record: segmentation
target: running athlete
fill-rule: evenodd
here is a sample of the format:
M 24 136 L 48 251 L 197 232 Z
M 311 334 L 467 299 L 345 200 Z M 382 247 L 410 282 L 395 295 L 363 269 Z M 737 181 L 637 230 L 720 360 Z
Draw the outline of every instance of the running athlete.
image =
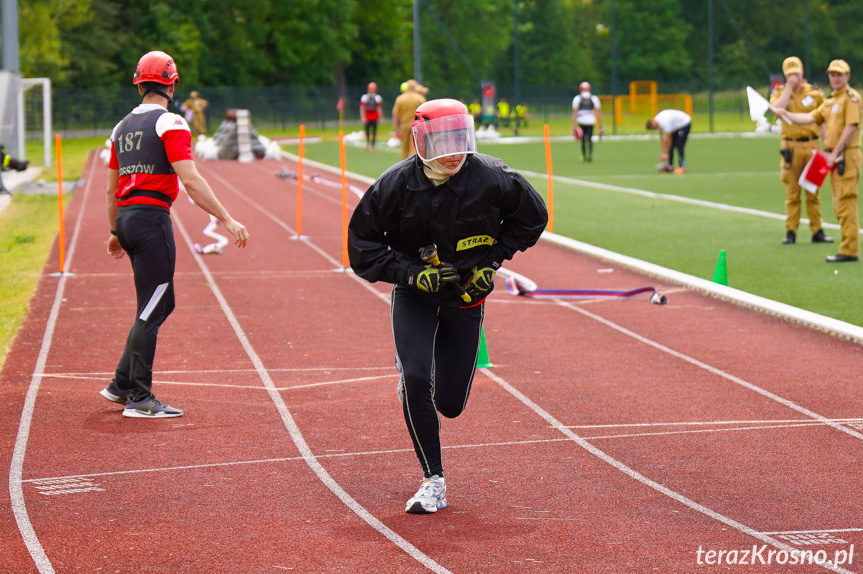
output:
M 173 280 L 176 252 L 169 208 L 178 196 L 180 179 L 197 206 L 221 220 L 239 247 L 245 247 L 249 236 L 245 227 L 230 216 L 196 168 L 192 154 L 190 129 L 184 118 L 166 110 L 173 99 L 175 86 L 179 84 L 179 75 L 173 59 L 164 52 L 154 51 L 146 54 L 139 61 L 133 79 L 143 100 L 112 131 L 107 190 L 107 214 L 111 232 L 107 244 L 107 253 L 118 260 L 127 252 L 132 265 L 137 299 L 136 317 L 111 383 L 99 393 L 107 400 L 125 405 L 123 415 L 132 418 L 162 418 L 183 416 L 183 411 L 159 401 L 152 393 L 152 369 L 159 327 L 175 307 Z
M 360 115 L 363 120 L 366 139 L 366 150 L 375 150 L 378 123 L 380 118 L 380 111 L 382 107 L 383 101 L 381 97 L 377 92 L 377 84 L 374 82 L 370 82 L 367 87 L 367 93 L 362 96 L 360 102 Z
M 423 473 L 423 482 L 417 493 L 406 502 L 406 513 L 433 513 L 447 505 L 438 413 L 448 418 L 458 417 L 465 408 L 474 375 L 481 337 L 485 300 L 494 287 L 493 279 L 502 262 L 536 244 L 549 218 L 542 198 L 522 176 L 497 159 L 477 152 L 473 118 L 462 103 L 449 99 L 430 100 L 417 108 L 411 132 L 417 153 L 388 169 L 364 195 L 350 219 L 348 238 L 349 259 L 354 272 L 368 281 L 393 283 L 391 311 L 396 363 L 400 376 L 397 392 L 410 436 Z M 431 256 L 436 248 L 438 260 Z
M 577 139 L 581 139 L 581 155 L 582 161 L 592 162 L 593 143 L 592 138 L 594 126 L 599 122 L 599 135 L 604 134 L 604 126 L 602 122 L 601 104 L 599 98 L 591 93 L 591 85 L 587 82 L 582 82 L 579 86 L 579 93 L 572 101 L 572 127 Z

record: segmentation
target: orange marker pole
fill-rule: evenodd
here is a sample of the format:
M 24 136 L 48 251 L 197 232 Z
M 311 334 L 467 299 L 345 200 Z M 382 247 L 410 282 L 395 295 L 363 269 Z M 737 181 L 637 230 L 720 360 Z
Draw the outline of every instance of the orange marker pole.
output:
M 59 238 L 60 274 L 63 275 L 65 268 L 65 243 L 63 203 L 62 179 L 62 161 L 61 136 L 59 133 L 55 135 L 55 140 L 58 180 L 58 195 L 59 217 Z
M 547 169 L 548 181 L 548 200 L 547 204 L 549 216 L 547 228 L 549 232 L 553 232 L 553 176 L 551 150 L 548 124 L 544 124 L 544 130 L 545 148 Z
M 343 238 L 343 268 L 346 270 L 349 264 L 347 247 L 348 243 L 347 191 L 345 150 L 344 141 L 344 131 L 339 131 L 339 145 L 341 174 L 342 196 L 342 216 Z
M 296 233 L 299 238 L 302 234 L 302 197 L 303 175 L 304 143 L 305 127 L 303 123 L 299 127 L 299 148 L 297 198 L 297 228 Z

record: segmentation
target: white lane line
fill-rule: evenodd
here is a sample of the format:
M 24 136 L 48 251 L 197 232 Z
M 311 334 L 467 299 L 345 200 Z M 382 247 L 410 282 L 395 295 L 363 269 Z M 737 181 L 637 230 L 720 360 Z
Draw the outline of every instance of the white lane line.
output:
M 280 372 L 317 372 L 328 373 L 331 371 L 348 371 L 352 372 L 366 370 L 385 370 L 391 372 L 393 371 L 393 365 L 388 366 L 368 367 L 359 366 L 355 367 L 332 367 L 328 366 L 322 367 L 294 368 L 268 368 L 271 373 Z M 161 375 L 174 374 L 239 373 L 255 373 L 255 369 L 244 368 L 242 369 L 210 369 L 198 370 L 194 369 L 162 370 L 156 372 Z M 91 372 L 58 372 L 45 374 L 44 377 L 62 377 L 89 378 L 110 376 L 114 376 L 114 371 L 106 372 L 95 371 Z M 81 274 L 76 274 L 76 277 L 81 277 Z
M 11 507 L 24 542 L 39 572 L 43 574 L 53 574 L 55 571 L 36 534 L 29 517 L 23 492 L 22 483 L 23 467 L 39 386 L 44 372 L 65 290 L 67 274 L 62 274 L 59 278 L 54 299 L 43 336 L 37 360 L 23 407 L 10 466 L 9 485 Z M 90 154 L 90 169 L 84 171 L 89 174 L 83 192 L 83 199 L 80 203 L 76 222 L 67 251 L 65 264 L 67 269 L 71 268 L 83 220 L 83 213 L 87 205 L 90 192 L 96 154 Z
M 652 192 L 640 189 L 559 176 L 553 176 L 553 180 L 562 183 L 607 191 L 616 192 L 653 199 L 658 199 L 709 208 L 717 210 L 743 214 L 784 221 L 786 216 L 754 209 L 724 204 L 682 196 Z M 536 178 L 547 178 L 547 174 L 524 170 L 517 170 L 524 175 Z M 838 224 L 824 222 L 823 227 L 831 229 L 840 229 Z M 802 218 L 801 222 L 809 223 L 808 219 Z
M 679 493 L 645 476 L 619 461 L 593 445 L 586 439 L 573 432 L 541 407 L 500 377 L 496 375 L 488 368 L 481 368 L 480 371 L 507 391 L 531 410 L 574 442 L 596 457 L 641 483 L 696 511 L 774 547 L 790 552 L 795 548 L 698 503 Z M 830 571 L 845 574 L 855 574 L 850 571 L 828 563 L 818 565 Z
M 830 419 L 756 385 L 663 345 L 640 335 L 613 322 L 580 307 L 572 305 L 565 301 L 559 300 L 560 305 L 569 308 L 636 340 L 691 364 L 734 383 L 764 396 L 786 407 L 829 426 L 839 431 L 858 439 L 863 439 L 863 434 L 842 425 Z
M 729 525 L 755 537 L 778 548 L 790 551 L 794 548 L 779 541 L 763 535 L 752 529 L 727 517 L 725 517 L 674 492 L 660 484 L 650 480 L 605 454 L 591 445 L 586 441 L 568 429 L 564 428 L 558 429 L 575 441 L 574 437 L 578 438 L 577 442 L 610 464 L 625 472 L 628 470 L 627 474 L 672 497 L 682 502 L 687 500 L 692 506 L 691 507 L 724 522 Z M 630 188 L 621 188 L 617 186 L 610 186 L 602 184 L 594 184 L 590 182 L 575 180 L 571 180 L 568 182 L 594 187 L 616 191 L 624 191 L 633 193 L 639 195 L 650 196 L 699 205 L 731 211 L 780 219 L 781 216 L 744 208 L 740 208 L 709 202 L 705 202 L 677 196 L 668 196 L 661 194 L 654 194 Z M 843 431 L 849 434 L 855 435 L 859 438 L 863 438 L 859 433 L 844 428 L 817 414 L 799 407 L 796 410 L 807 416 L 815 418 L 823 423 Z M 497 380 L 498 384 L 508 385 L 501 379 L 500 380 L 487 369 L 479 369 L 493 380 Z M 823 564 L 820 566 L 836 572 L 848 573 L 848 571 L 830 564 Z M 526 397 L 510 386 L 511 393 L 518 397 L 523 397 L 525 404 L 530 406 L 525 400 L 530 401 Z M 599 320 L 605 321 L 605 320 L 586 311 L 584 311 L 573 305 L 566 305 L 576 310 L 595 317 Z M 770 393 L 769 396 L 773 397 L 780 402 L 789 406 L 794 404 Z M 708 370 L 720 374 L 721 372 L 707 365 L 703 365 Z M 735 381 L 746 386 L 750 384 L 738 379 L 734 378 Z M 546 415 L 553 420 L 551 415 L 542 411 Z M 555 426 L 560 426 L 560 423 L 551 423 Z M 538 177 L 545 175 L 542 174 L 533 174 Z M 752 384 L 753 390 L 759 389 Z M 380 296 L 379 292 L 373 291 L 376 295 Z M 764 394 L 768 392 L 760 389 Z M 677 353 L 668 349 L 673 354 Z M 545 418 L 543 415 L 536 411 L 536 412 Z M 387 297 L 385 302 L 389 302 Z M 640 337 L 634 333 L 635 337 Z M 565 180 L 569 178 L 562 178 Z
M 298 385 L 275 387 L 279 392 L 287 391 L 325 386 L 345 384 L 385 379 L 394 379 L 392 374 L 369 377 L 362 377 L 312 383 Z M 187 386 L 215 388 L 229 388 L 260 391 L 265 388 L 255 385 L 247 385 L 212 383 L 206 383 L 183 381 L 174 381 L 164 380 L 153 378 L 154 384 L 164 385 Z M 56 379 L 82 381 L 90 382 L 91 378 L 87 377 L 71 376 L 43 375 L 42 380 Z
M 26 479 L 21 482 L 25 483 L 49 480 L 58 480 L 105 476 L 109 476 L 208 468 L 239 466 L 254 464 L 263 464 L 298 461 L 304 460 L 302 456 L 282 457 L 189 465 L 128 470 Z M 443 450 L 476 450 L 494 448 L 505 446 L 517 446 L 569 442 L 570 438 L 535 439 L 452 445 L 441 446 Z M 590 441 L 623 438 L 661 436 L 669 434 L 681 434 L 711 432 L 731 432 L 745 430 L 761 430 L 765 428 L 789 428 L 801 426 L 815 427 L 821 424 L 813 421 L 804 425 L 792 425 L 765 427 L 746 427 L 706 430 L 684 431 L 677 433 L 668 433 L 664 432 L 627 435 L 584 436 L 584 440 Z M 400 448 L 368 451 L 333 452 L 315 455 L 320 459 L 327 458 L 349 458 L 356 457 L 377 456 L 389 454 L 414 452 L 412 448 Z
M 219 181 L 224 187 L 246 202 L 254 207 L 279 226 L 287 231 L 292 236 L 296 236 L 296 231 L 290 226 L 274 215 L 271 210 L 248 198 L 248 195 L 243 193 L 229 182 L 211 170 L 206 169 L 208 176 Z M 331 256 L 325 251 L 314 243 L 306 236 L 302 236 L 298 239 L 326 260 L 335 269 L 343 269 L 342 265 L 342 261 L 337 260 Z M 379 291 L 366 281 L 357 277 L 352 271 L 346 270 L 345 274 L 350 277 L 365 289 L 373 294 L 388 305 L 390 304 L 390 296 Z
M 266 388 L 302 458 L 323 484 L 360 518 L 410 556 L 431 571 L 441 574 L 451 574 L 448 570 L 425 554 L 412 544 L 387 526 L 350 496 L 327 471 L 312 452 L 257 352 L 255 351 L 201 256 L 196 255 L 194 258 L 248 357 L 252 362 L 259 377 Z M 193 252 L 193 243 L 185 228 L 179 215 L 175 214 L 175 220 L 189 250 Z
M 835 533 L 850 532 L 863 532 L 863 528 L 846 528 L 842 529 L 830 529 L 808 530 L 787 531 L 765 532 L 763 534 L 772 535 L 801 534 Z
M 738 420 L 716 421 L 698 421 L 639 423 L 604 424 L 588 425 L 569 425 L 568 428 L 586 429 L 599 428 L 645 427 L 666 426 L 709 425 L 762 424 L 799 423 L 810 422 L 814 422 L 809 419 L 799 419 L 777 420 L 766 419 L 764 420 Z M 841 418 L 837 419 L 831 419 L 835 422 L 854 422 L 863 421 L 863 418 Z

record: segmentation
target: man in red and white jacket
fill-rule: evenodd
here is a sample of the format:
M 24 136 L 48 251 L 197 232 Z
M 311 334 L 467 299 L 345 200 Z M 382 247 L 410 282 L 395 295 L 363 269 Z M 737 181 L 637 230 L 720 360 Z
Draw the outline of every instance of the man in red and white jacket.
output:
M 177 197 L 180 179 L 190 196 L 199 207 L 219 219 L 235 238 L 235 244 L 244 248 L 249 236 L 245 227 L 231 217 L 215 196 L 209 185 L 199 173 L 192 158 L 191 133 L 185 119 L 167 111 L 180 77 L 173 59 L 164 52 L 154 51 L 146 54 L 139 60 L 133 80 L 143 98 L 142 102 L 112 130 L 107 189 L 107 215 L 111 233 L 106 251 L 117 260 L 127 253 L 132 264 L 137 298 L 136 320 L 128 336 L 123 353 L 111 383 L 99 393 L 109 401 L 126 405 L 122 415 L 132 418 L 161 418 L 182 416 L 183 412 L 156 399 L 152 392 L 152 369 L 158 330 L 175 306 L 173 279 L 176 255 L 170 211 L 171 204 Z
M 381 116 L 380 112 L 382 108 L 382 98 L 377 92 L 377 84 L 374 82 L 370 82 L 367 87 L 367 93 L 361 97 L 360 106 L 360 115 L 363 120 L 366 139 L 366 150 L 374 150 L 376 142 L 377 128 Z

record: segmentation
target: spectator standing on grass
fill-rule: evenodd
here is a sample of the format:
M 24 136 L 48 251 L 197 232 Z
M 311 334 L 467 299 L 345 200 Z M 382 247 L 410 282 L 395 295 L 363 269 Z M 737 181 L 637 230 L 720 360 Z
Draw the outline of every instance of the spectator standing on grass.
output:
M 579 86 L 579 94 L 574 97 L 572 104 L 572 127 L 577 139 L 581 139 L 581 157 L 582 161 L 592 162 L 593 141 L 592 137 L 595 124 L 599 124 L 599 137 L 604 133 L 604 126 L 602 120 L 601 104 L 599 98 L 591 93 L 591 85 L 587 82 L 582 82 Z
M 861 95 L 849 86 L 850 67 L 845 60 L 833 60 L 829 65 L 827 71 L 832 91 L 831 96 L 814 111 L 806 113 L 795 113 L 780 108 L 774 109 L 778 117 L 786 117 L 796 124 L 824 124 L 824 151 L 827 155 L 827 164 L 831 171 L 831 185 L 833 189 L 833 200 L 834 212 L 840 224 L 841 241 L 837 254 L 825 257 L 828 262 L 857 262 L 859 255 L 858 181 L 861 164 L 860 144 Z
M 181 104 L 181 108 L 185 113 L 187 123 L 191 122 L 194 128 L 195 136 L 206 134 L 206 120 L 205 111 L 208 106 L 208 101 L 200 97 L 198 91 L 192 91 L 189 98 Z
M 785 205 L 786 218 L 785 223 L 786 233 L 782 244 L 794 244 L 801 216 L 801 194 L 805 193 L 807 211 L 812 241 L 818 243 L 829 243 L 834 240 L 823 232 L 819 195 L 802 189 L 798 182 L 802 171 L 812 156 L 812 148 L 819 148 L 819 126 L 814 123 L 797 125 L 781 121 L 780 179 L 785 185 L 786 194 Z M 824 101 L 824 94 L 805 80 L 802 62 L 796 57 L 789 57 L 784 60 L 782 67 L 786 80 L 785 86 L 778 87 L 771 93 L 770 104 L 791 112 L 808 113 L 818 108 Z M 823 123 L 820 132 L 824 131 Z
M 159 401 L 152 393 L 152 370 L 159 327 L 173 310 L 175 303 L 173 280 L 176 252 L 169 207 L 178 196 L 180 180 L 196 204 L 222 222 L 240 248 L 246 245 L 248 233 L 244 226 L 232 218 L 197 171 L 192 154 L 190 129 L 184 118 L 169 112 L 166 107 L 173 101 L 175 86 L 179 84 L 179 75 L 173 59 L 165 52 L 153 51 L 141 57 L 132 80 L 142 98 L 142 103 L 117 124 L 112 131 L 107 190 L 107 214 L 111 232 L 107 244 L 107 253 L 118 260 L 127 252 L 132 267 L 137 300 L 136 317 L 111 383 L 99 393 L 107 400 L 125 405 L 123 415 L 132 418 L 161 418 L 182 416 L 184 412 Z
M 685 147 L 691 127 L 691 116 L 680 110 L 670 109 L 661 111 L 652 119 L 646 122 L 646 129 L 651 130 L 658 130 L 660 139 L 661 152 L 660 163 L 657 167 L 663 173 L 672 172 L 676 174 L 685 174 Z M 673 170 L 675 149 L 677 151 L 679 167 Z
M 426 97 L 417 91 L 418 85 L 415 80 L 411 79 L 406 82 L 404 91 L 395 100 L 392 112 L 393 132 L 401 141 L 401 159 L 405 159 L 414 154 L 414 146 L 411 136 L 411 126 L 417 108 L 426 101 Z
M 502 128 L 506 127 L 510 127 L 511 108 L 506 98 L 501 98 L 497 105 L 497 113 L 498 125 Z
M 474 125 L 480 125 L 482 117 L 482 107 L 480 103 L 479 99 L 474 99 L 468 106 L 469 113 L 471 114 L 474 119 Z
M 366 192 L 352 215 L 348 232 L 348 250 L 352 269 L 367 281 L 393 283 L 391 313 L 396 365 L 400 375 L 396 393 L 424 476 L 421 487 L 405 506 L 408 513 L 433 513 L 447 505 L 438 413 L 452 419 L 464 411 L 472 384 L 481 338 L 485 299 L 494 287 L 493 279 L 502 262 L 535 244 L 549 219 L 543 200 L 527 181 L 496 158 L 476 153 L 474 121 L 465 106 L 454 99 L 429 100 L 417 108 L 412 128 L 417 156 L 404 160 L 387 170 Z M 437 267 L 420 253 L 422 249 L 435 245 L 441 261 Z
M 362 96 L 360 102 L 360 116 L 363 120 L 366 139 L 366 150 L 372 151 L 375 149 L 378 123 L 381 116 L 381 111 L 383 102 L 382 98 L 377 92 L 378 88 L 376 82 L 370 82 L 367 87 L 367 93 Z

